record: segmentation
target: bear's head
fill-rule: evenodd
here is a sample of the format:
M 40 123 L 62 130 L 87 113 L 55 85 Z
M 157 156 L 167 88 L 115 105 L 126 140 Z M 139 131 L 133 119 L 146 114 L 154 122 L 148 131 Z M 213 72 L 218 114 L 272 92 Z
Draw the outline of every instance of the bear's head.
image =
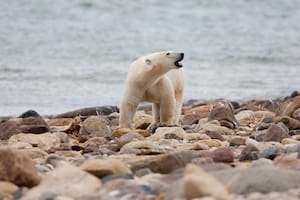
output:
M 164 52 L 159 52 L 150 54 L 146 56 L 144 56 L 144 61 L 146 65 L 146 68 L 148 68 L 150 72 L 151 71 L 160 71 L 160 75 L 162 73 L 165 73 L 173 69 L 183 68 L 181 67 L 183 67 L 180 61 L 182 61 L 184 57 L 184 53 L 180 52 L 168 51 L 162 51 Z

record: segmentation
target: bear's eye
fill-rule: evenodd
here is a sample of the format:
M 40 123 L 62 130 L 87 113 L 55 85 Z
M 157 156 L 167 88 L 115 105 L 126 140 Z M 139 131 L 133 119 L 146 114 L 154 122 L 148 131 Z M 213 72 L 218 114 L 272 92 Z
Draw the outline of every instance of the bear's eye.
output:
M 171 54 L 169 52 L 165 54 L 167 55 L 167 56 Z

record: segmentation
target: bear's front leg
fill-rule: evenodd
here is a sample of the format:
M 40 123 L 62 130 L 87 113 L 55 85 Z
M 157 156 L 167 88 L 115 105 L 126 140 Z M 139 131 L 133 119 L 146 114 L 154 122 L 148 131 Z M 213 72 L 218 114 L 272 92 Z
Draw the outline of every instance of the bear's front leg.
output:
M 171 92 L 172 93 L 162 95 L 161 99 L 160 112 L 160 126 L 174 126 L 175 118 L 176 103 L 175 98 L 173 93 Z
M 135 113 L 138 105 L 138 103 L 132 102 L 130 102 L 126 100 L 125 100 L 121 103 L 120 108 L 119 124 L 120 128 L 131 128 L 131 126 L 133 119 Z

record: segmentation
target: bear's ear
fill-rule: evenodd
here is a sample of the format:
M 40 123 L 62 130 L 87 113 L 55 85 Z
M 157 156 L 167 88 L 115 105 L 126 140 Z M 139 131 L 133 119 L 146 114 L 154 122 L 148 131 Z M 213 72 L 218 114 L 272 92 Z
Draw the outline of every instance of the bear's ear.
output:
M 145 63 L 148 65 L 151 65 L 152 63 L 150 59 L 145 59 Z

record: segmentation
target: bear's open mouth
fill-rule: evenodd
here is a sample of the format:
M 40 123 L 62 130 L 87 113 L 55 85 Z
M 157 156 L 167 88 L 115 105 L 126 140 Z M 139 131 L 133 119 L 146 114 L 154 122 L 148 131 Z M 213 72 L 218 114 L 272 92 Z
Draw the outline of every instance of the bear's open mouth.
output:
M 184 66 L 180 63 L 183 59 L 184 57 L 184 54 L 182 53 L 179 59 L 175 61 L 174 65 L 175 63 L 175 67 L 176 65 L 179 69 L 180 68 Z

